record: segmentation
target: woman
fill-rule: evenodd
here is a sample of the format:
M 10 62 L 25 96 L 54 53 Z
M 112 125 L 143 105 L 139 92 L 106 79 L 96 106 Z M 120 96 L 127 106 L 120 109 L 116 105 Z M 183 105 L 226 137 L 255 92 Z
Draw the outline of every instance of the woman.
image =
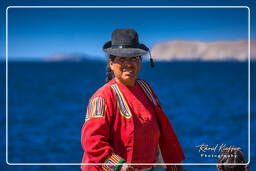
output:
M 141 61 L 141 56 L 148 52 L 148 48 L 144 45 L 139 43 L 138 35 L 134 29 L 117 29 L 112 34 L 112 41 L 106 42 L 103 48 L 109 55 L 107 71 L 107 82 L 104 86 L 97 90 L 95 94 L 90 99 L 88 104 L 85 122 L 82 129 L 82 135 L 81 140 L 84 153 L 82 163 L 103 163 L 100 165 L 81 165 L 83 171 L 106 170 L 152 170 L 153 165 L 149 163 L 178 163 L 185 159 L 181 148 L 176 136 L 168 119 L 162 109 L 155 94 L 150 86 L 143 80 L 137 78 L 140 69 Z M 182 170 L 182 167 L 168 165 L 167 170 Z

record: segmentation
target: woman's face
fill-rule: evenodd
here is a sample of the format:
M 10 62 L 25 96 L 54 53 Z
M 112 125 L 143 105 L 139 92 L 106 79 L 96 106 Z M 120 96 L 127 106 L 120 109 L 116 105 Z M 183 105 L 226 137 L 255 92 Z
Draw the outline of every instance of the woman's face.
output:
M 115 59 L 114 60 L 109 62 L 110 67 L 114 74 L 117 81 L 122 83 L 123 84 L 128 86 L 132 86 L 134 85 L 140 69 L 140 64 L 141 58 L 139 57 L 115 57 Z

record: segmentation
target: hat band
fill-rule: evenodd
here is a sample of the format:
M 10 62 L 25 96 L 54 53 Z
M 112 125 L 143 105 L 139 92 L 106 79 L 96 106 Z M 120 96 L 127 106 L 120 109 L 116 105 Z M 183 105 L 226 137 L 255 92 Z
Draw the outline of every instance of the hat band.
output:
M 138 48 L 138 46 L 130 45 L 112 45 L 111 48 Z

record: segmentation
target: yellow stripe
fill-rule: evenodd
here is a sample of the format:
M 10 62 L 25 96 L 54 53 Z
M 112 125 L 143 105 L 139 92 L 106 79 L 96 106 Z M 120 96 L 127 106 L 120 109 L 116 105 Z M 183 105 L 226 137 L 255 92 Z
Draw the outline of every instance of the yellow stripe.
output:
M 115 155 L 113 155 L 113 158 L 116 162 L 117 163 L 121 160 Z
M 131 114 L 130 110 L 127 104 L 125 99 L 124 99 L 123 95 L 118 86 L 117 87 L 117 88 L 120 94 L 121 98 L 121 99 L 124 103 L 125 108 L 127 109 L 129 114 Z
M 108 171 L 108 167 L 107 169 L 106 166 L 102 166 L 102 167 L 104 171 Z
M 137 80 L 137 81 L 142 89 L 143 89 L 144 92 L 147 96 L 153 103 L 155 105 L 157 105 L 156 100 L 154 97 L 152 92 L 149 86 L 145 81 L 141 80 Z
M 113 156 L 113 161 L 114 159 L 115 163 L 118 163 L 120 159 L 118 159 L 114 154 Z
M 116 95 L 117 103 L 121 115 L 128 119 L 131 118 L 132 114 L 131 116 L 131 112 L 128 105 L 127 104 L 127 103 L 122 93 L 117 85 L 118 84 L 115 84 L 111 85 L 111 87 L 114 91 Z M 126 111 L 122 111 L 122 107 L 119 105 L 124 105 L 123 108 L 124 106 L 124 110 L 128 110 Z M 127 114 L 125 113 L 123 112 L 127 112 Z M 119 96 L 120 94 L 120 98 Z M 123 101 L 123 104 L 122 103 Z
M 106 171 L 112 170 L 111 167 L 116 167 L 117 165 L 117 163 L 119 163 L 121 159 L 119 156 L 114 153 L 113 153 L 103 162 L 107 164 L 109 162 L 107 161 L 112 161 L 113 163 L 112 164 L 114 165 L 102 165 L 103 170 Z
M 93 99 L 92 99 L 89 105 L 89 110 L 88 110 L 90 114 L 91 117 L 101 117 L 105 116 L 106 106 L 104 102 L 104 98 L 103 100 L 101 97 L 97 97 Z M 99 103 L 101 103 L 101 107 L 100 105 Z M 98 108 L 100 107 L 103 109 Z

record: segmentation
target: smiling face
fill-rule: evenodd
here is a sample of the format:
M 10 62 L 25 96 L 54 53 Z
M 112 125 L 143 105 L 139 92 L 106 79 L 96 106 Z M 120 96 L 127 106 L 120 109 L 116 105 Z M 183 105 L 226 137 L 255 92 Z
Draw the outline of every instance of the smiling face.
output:
M 112 62 L 110 59 L 109 63 L 110 67 L 113 72 L 115 76 L 116 81 L 123 84 L 127 86 L 134 86 L 134 85 L 140 69 L 140 65 L 141 57 L 115 57 L 115 58 Z

